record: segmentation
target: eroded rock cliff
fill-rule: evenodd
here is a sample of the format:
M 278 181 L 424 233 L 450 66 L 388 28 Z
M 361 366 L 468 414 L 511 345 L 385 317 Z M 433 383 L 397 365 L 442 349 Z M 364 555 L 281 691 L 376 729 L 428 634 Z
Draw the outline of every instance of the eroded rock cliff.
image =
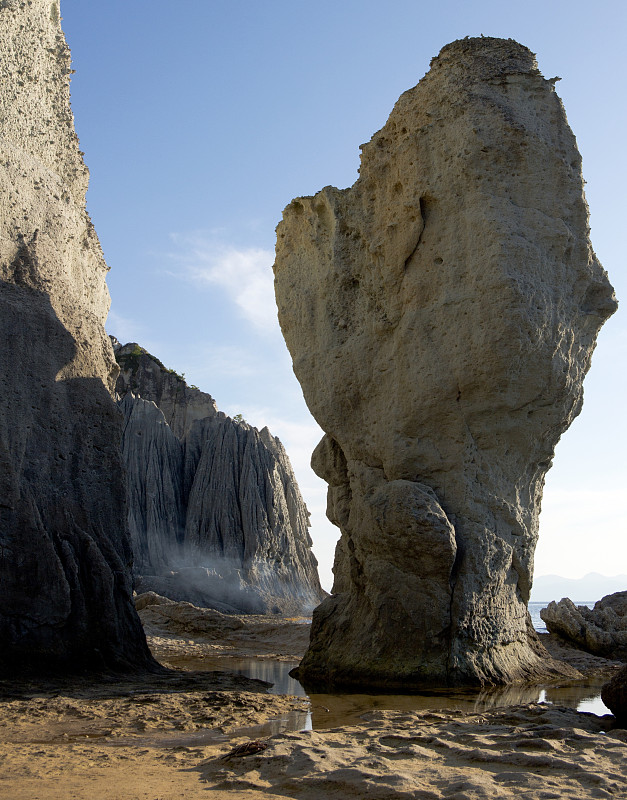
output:
M 309 408 L 326 434 L 313 456 L 314 470 L 329 483 L 328 516 L 342 531 L 335 558 L 333 594 L 314 613 L 311 642 L 299 675 L 310 682 L 392 687 L 440 683 L 505 683 L 560 671 L 538 644 L 527 611 L 543 483 L 557 442 L 582 406 L 582 384 L 601 324 L 616 308 L 612 288 L 591 247 L 579 154 L 553 83 L 541 76 L 532 52 L 513 41 L 478 37 L 445 46 L 421 82 L 400 97 L 386 124 L 362 149 L 360 177 L 350 189 L 323 188 L 316 196 L 295 199 L 286 209 L 277 230 L 275 282 L 280 324 Z
M 123 447 L 129 502 L 129 522 L 141 590 L 152 589 L 173 598 L 227 611 L 309 613 L 323 598 L 308 531 L 309 516 L 286 453 L 280 441 L 265 428 L 260 431 L 245 422 L 234 420 L 217 410 L 213 397 L 196 389 L 135 343 L 122 346 L 114 339 L 114 347 L 121 371 L 116 385 L 125 419 Z
M 69 102 L 70 55 L 61 30 L 58 0 L 6 0 L 0 4 L 0 337 L 0 580 L 3 595 L 0 610 L 0 670 L 11 671 L 141 666 L 153 663 L 131 597 L 131 550 L 127 527 L 121 459 L 121 419 L 111 396 L 117 366 L 103 325 L 110 304 L 105 279 L 107 269 L 96 234 L 84 207 L 88 173 L 80 153 Z

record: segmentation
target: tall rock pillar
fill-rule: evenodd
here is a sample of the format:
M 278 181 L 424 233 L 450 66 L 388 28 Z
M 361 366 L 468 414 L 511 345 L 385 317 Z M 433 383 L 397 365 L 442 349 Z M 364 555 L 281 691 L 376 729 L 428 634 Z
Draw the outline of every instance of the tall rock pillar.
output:
M 0 8 L 0 388 L 0 671 L 12 673 L 30 669 L 126 668 L 153 665 L 132 601 L 130 567 L 132 557 L 126 521 L 125 492 L 121 459 L 121 418 L 111 396 L 117 370 L 104 325 L 110 302 L 104 278 L 107 270 L 97 237 L 84 207 L 88 176 L 74 129 L 69 97 L 70 55 L 60 25 L 59 0 L 3 0 Z
M 348 190 L 327 187 L 316 195 L 291 201 L 278 227 L 275 281 L 280 323 L 310 410 L 326 434 L 313 456 L 313 468 L 329 483 L 328 516 L 342 531 L 335 558 L 333 594 L 315 611 L 310 645 L 299 670 L 304 681 L 382 687 L 523 681 L 562 670 L 538 644 L 527 611 L 543 483 L 558 440 L 582 407 L 582 387 L 600 326 L 616 307 L 611 286 L 591 247 L 579 152 L 552 81 L 542 78 L 532 52 L 512 40 L 477 38 L 458 41 L 444 47 L 421 82 L 401 96 L 384 127 L 363 148 L 359 180 Z

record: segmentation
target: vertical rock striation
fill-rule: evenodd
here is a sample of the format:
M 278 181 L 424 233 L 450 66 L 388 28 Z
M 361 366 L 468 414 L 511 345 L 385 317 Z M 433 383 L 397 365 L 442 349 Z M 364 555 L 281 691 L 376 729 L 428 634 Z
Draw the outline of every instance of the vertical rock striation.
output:
M 97 237 L 84 207 L 88 173 L 80 153 L 69 102 L 70 55 L 61 30 L 58 0 L 6 0 L 0 3 L 0 311 L 0 585 L 3 594 L 0 612 L 0 670 L 11 673 L 31 669 L 62 669 L 139 667 L 153 664 L 131 597 L 131 548 L 127 530 L 120 448 L 121 420 L 111 396 L 117 370 L 103 324 L 110 304 L 105 282 L 106 267 Z
M 122 453 L 125 466 L 128 506 L 128 519 L 134 557 L 134 570 L 138 575 L 164 572 L 179 557 L 185 518 L 183 503 L 183 476 L 181 468 L 184 457 L 184 447 L 168 426 L 161 410 L 153 402 L 145 401 L 129 392 L 119 403 L 124 416 L 124 431 L 122 443 Z
M 117 385 L 125 418 L 123 445 L 129 503 L 129 522 L 135 556 L 135 567 L 144 589 L 150 588 L 174 598 L 227 611 L 300 613 L 309 612 L 323 597 L 308 531 L 309 516 L 286 453 L 280 441 L 268 432 L 232 419 L 217 410 L 213 397 L 187 385 L 183 379 L 133 342 L 123 346 L 114 340 L 114 348 L 121 370 Z
M 326 433 L 313 456 L 313 468 L 329 483 L 328 516 L 343 531 L 335 557 L 333 594 L 314 613 L 311 644 L 299 670 L 305 681 L 372 686 L 417 686 L 427 683 L 502 683 L 528 679 L 562 669 L 539 647 L 527 614 L 543 482 L 558 440 L 582 407 L 582 381 L 589 367 L 597 332 L 616 306 L 610 284 L 591 247 L 579 152 L 553 84 L 541 76 L 532 52 L 513 41 L 478 37 L 445 46 L 422 81 L 400 97 L 386 124 L 363 148 L 359 180 L 346 191 L 327 187 L 314 196 L 295 199 L 287 208 L 278 229 L 275 282 L 281 327 L 309 408 Z

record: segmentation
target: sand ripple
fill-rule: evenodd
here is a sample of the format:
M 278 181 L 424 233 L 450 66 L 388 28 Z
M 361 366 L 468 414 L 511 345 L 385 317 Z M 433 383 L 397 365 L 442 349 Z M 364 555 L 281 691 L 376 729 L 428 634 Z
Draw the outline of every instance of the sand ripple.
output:
M 331 730 L 284 734 L 273 737 L 264 753 L 238 759 L 211 758 L 199 768 L 211 788 L 228 796 L 244 792 L 246 797 L 343 798 L 375 798 L 379 800 L 414 798 L 473 800 L 477 798 L 523 798 L 533 800 L 627 797 L 627 731 L 602 731 L 607 719 L 562 708 L 535 704 L 491 711 L 480 715 L 424 712 L 378 712 L 368 715 L 366 725 Z

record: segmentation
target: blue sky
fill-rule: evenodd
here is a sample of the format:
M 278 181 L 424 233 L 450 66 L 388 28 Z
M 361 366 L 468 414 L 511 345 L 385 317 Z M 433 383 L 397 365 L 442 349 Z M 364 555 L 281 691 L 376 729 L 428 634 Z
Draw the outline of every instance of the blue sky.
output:
M 87 203 L 111 269 L 108 280 L 113 303 L 107 329 L 124 341 L 137 341 L 215 398 L 221 411 L 240 413 L 257 428 L 266 424 L 286 444 L 312 515 L 312 534 L 324 586 L 331 587 L 330 569 L 337 532 L 324 518 L 325 486 L 308 469 L 309 456 L 321 434 L 306 409 L 277 325 L 272 290 L 274 231 L 283 209 L 294 196 L 313 194 L 325 185 L 350 186 L 357 177 L 359 146 L 384 124 L 399 94 L 417 83 L 443 45 L 468 34 L 515 38 L 535 51 L 545 77 L 561 76 L 557 87 L 582 152 L 594 246 L 621 299 L 627 297 L 623 231 L 626 225 L 624 136 L 626 124 L 626 76 L 623 56 L 627 25 L 625 2 L 482 2 L 341 1 L 223 0 L 109 0 L 105 3 L 61 0 L 63 26 L 73 54 L 72 103 L 82 150 L 92 175 Z M 535 573 L 578 577 L 592 570 L 611 575 L 627 571 L 627 432 L 626 421 L 627 301 L 603 330 L 586 384 L 584 411 L 559 444 L 545 492 Z

